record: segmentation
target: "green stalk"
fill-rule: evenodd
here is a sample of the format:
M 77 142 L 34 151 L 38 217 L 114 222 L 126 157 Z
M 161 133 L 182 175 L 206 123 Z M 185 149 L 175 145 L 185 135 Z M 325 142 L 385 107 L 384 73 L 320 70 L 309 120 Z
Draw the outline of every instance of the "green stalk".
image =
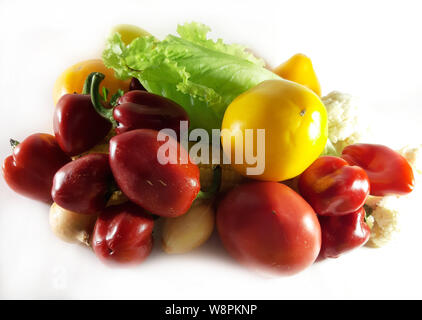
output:
M 105 78 L 104 74 L 97 72 L 93 72 L 92 75 L 91 85 L 90 90 L 91 100 L 95 110 L 97 111 L 97 113 L 107 120 L 111 122 L 114 128 L 117 126 L 117 123 L 113 116 L 113 108 L 105 108 L 101 102 L 101 96 L 99 92 L 99 88 L 101 81 Z
M 10 141 L 10 144 L 12 148 L 13 149 L 19 145 L 20 143 L 19 141 L 12 139 L 8 140 Z
M 209 199 L 215 196 L 218 192 L 220 188 L 221 184 L 222 171 L 221 166 L 217 165 L 213 170 L 213 179 L 211 187 L 207 190 L 206 191 L 202 190 L 200 190 L 195 200 L 200 199 Z
M 83 89 L 81 93 L 85 95 L 90 94 L 90 90 L 93 76 L 94 76 L 95 72 L 93 72 L 88 75 L 84 83 Z

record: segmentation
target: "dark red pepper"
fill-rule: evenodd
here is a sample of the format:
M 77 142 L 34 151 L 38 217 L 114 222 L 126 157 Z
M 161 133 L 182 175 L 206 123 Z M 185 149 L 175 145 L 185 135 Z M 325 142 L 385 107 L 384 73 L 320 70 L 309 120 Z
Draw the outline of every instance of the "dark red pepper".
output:
M 178 104 L 166 98 L 145 91 L 139 90 L 129 91 L 118 99 L 117 105 L 111 108 L 105 108 L 102 104 L 98 90 L 100 82 L 104 79 L 104 75 L 100 73 L 94 73 L 92 77 L 91 92 L 91 96 L 92 102 L 97 112 L 112 123 L 116 129 L 116 133 L 118 134 L 137 129 L 152 129 L 156 130 L 167 129 L 173 129 L 177 134 L 180 130 L 180 121 L 188 121 L 189 117 L 185 110 Z
M 406 159 L 397 152 L 383 145 L 371 144 L 356 144 L 345 147 L 342 153 L 342 157 L 349 163 L 363 168 L 366 172 L 369 178 L 371 191 L 371 195 L 378 196 L 382 196 L 394 194 L 397 195 L 402 195 L 410 193 L 414 187 L 414 176 L 412 168 Z
M 321 228 L 322 242 L 320 254 L 320 257 L 325 258 L 335 258 L 347 252 L 362 246 L 368 241 L 370 234 L 370 227 L 364 222 L 365 212 L 363 207 L 356 212 L 341 216 L 319 216 L 319 219 Z
M 11 139 L 11 143 L 14 147 L 13 154 L 5 159 L 2 168 L 4 179 L 12 190 L 27 197 L 48 203 L 52 203 L 51 193 L 51 189 L 55 172 L 71 160 L 60 148 L 54 136 L 42 133 L 37 133 L 29 136 L 20 143 Z
M 89 93 L 92 75 L 88 75 L 82 94 L 67 94 L 61 97 L 56 106 L 54 113 L 53 122 L 54 132 L 57 140 L 60 146 L 68 155 L 72 156 L 80 154 L 88 150 L 97 144 L 107 135 L 111 128 L 111 124 L 97 113 L 93 107 Z
M 186 213 L 200 190 L 199 175 L 199 168 L 189 160 L 188 152 L 174 139 L 168 136 L 168 141 L 158 141 L 158 131 L 147 129 L 138 129 L 115 136 L 110 141 L 110 165 L 117 184 L 122 191 L 130 200 L 154 214 L 167 217 L 175 217 Z M 158 151 L 165 142 L 170 149 L 177 150 L 178 158 L 186 159 L 187 163 L 183 164 L 179 162 L 173 163 L 161 164 L 158 159 Z
M 364 204 L 369 193 L 369 182 L 368 177 L 364 170 L 356 166 L 351 166 L 342 158 L 330 156 L 324 156 L 319 158 L 309 167 L 305 170 L 299 178 L 298 186 L 301 194 L 311 205 L 317 214 L 331 216 L 348 214 L 359 210 Z
M 107 154 L 93 153 L 84 156 L 65 165 L 55 174 L 51 194 L 54 201 L 61 207 L 74 212 L 85 214 L 94 214 L 102 210 L 106 207 L 107 201 L 111 194 L 110 192 L 113 179 Z
M 141 90 L 146 91 L 146 90 L 139 80 L 136 78 L 134 76 L 131 80 L 129 87 L 129 91 L 136 90 Z
M 110 263 L 109 262 L 130 264 L 141 263 L 151 252 L 153 240 L 152 237 L 154 222 L 151 216 L 147 214 L 145 210 L 132 203 L 128 202 L 120 205 L 107 207 L 99 216 L 96 222 L 93 233 L 91 244 L 95 253 L 103 262 Z

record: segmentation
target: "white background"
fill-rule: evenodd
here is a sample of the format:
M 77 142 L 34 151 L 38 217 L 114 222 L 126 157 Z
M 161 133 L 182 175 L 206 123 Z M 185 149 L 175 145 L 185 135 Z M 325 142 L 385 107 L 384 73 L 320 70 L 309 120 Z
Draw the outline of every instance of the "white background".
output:
M 212 36 L 247 45 L 274 67 L 299 51 L 311 56 L 325 94 L 334 89 L 351 93 L 361 98 L 367 105 L 367 118 L 373 130 L 372 140 L 396 147 L 421 141 L 422 133 L 422 62 L 420 1 L 191 1 L 25 1 L 0 1 L 0 158 L 4 159 L 10 152 L 8 142 L 10 137 L 21 140 L 33 132 L 52 132 L 52 88 L 56 77 L 67 67 L 81 60 L 99 57 L 109 28 L 117 23 L 137 24 L 160 38 L 175 32 L 176 24 L 194 20 L 210 25 L 213 30 Z M 233 262 L 220 246 L 216 237 L 194 252 L 180 256 L 168 256 L 161 252 L 158 242 L 149 260 L 135 269 L 112 269 L 102 265 L 88 249 L 64 243 L 54 237 L 48 226 L 48 207 L 13 193 L 1 178 L 0 185 L 0 298 L 117 298 L 162 299 L 209 298 L 232 299 L 349 298 L 422 298 L 422 252 L 420 244 L 421 209 L 415 204 L 399 237 L 387 247 L 380 249 L 363 248 L 338 259 L 317 264 L 299 275 L 288 278 L 269 278 L 252 273 Z

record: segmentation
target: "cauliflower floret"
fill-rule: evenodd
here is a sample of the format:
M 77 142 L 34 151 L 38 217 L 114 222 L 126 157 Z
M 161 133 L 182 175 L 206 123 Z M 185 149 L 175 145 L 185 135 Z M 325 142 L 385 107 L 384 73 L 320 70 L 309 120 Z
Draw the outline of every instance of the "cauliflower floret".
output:
M 373 247 L 380 247 L 389 242 L 400 229 L 401 217 L 404 213 L 411 212 L 418 200 L 419 195 L 413 190 L 409 195 L 399 196 L 391 196 L 379 197 L 369 196 L 365 206 L 368 215 L 366 221 L 371 229 L 371 235 L 367 245 Z M 416 185 L 417 185 L 422 176 L 422 153 L 421 151 L 422 145 L 417 146 L 406 146 L 399 151 L 409 162 L 412 166 L 414 170 Z
M 335 150 L 335 152 L 331 149 L 331 154 L 336 153 L 340 154 L 345 146 L 359 142 L 367 128 L 365 128 L 362 122 L 365 118 L 361 114 L 362 112 L 357 99 L 348 94 L 343 93 L 336 91 L 334 91 L 321 98 L 326 108 L 328 120 L 328 137 Z
M 381 247 L 391 240 L 395 233 L 399 231 L 399 221 L 398 216 L 400 205 L 400 198 L 395 196 L 378 197 L 370 196 L 366 202 L 365 207 L 367 214 L 371 214 L 367 218 L 367 223 L 371 229 L 371 235 L 367 245 L 373 247 Z

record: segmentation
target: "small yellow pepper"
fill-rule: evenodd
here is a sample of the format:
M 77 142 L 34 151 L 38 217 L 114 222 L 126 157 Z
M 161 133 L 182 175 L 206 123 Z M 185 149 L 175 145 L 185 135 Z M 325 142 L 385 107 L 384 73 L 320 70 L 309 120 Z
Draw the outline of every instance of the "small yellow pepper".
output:
M 300 53 L 293 55 L 290 59 L 283 63 L 272 71 L 283 78 L 300 84 L 307 87 L 313 91 L 320 96 L 321 92 L 320 84 L 317 77 L 313 67 L 311 59 L 305 55 Z

